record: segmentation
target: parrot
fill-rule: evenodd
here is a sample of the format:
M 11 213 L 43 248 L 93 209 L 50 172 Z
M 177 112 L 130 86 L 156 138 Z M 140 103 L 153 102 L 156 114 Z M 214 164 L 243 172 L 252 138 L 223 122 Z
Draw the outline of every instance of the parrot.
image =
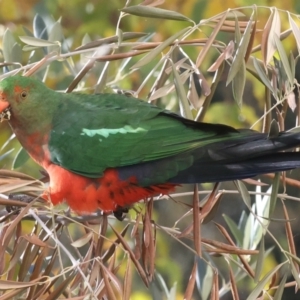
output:
M 0 121 L 7 120 L 17 139 L 33 160 L 41 166 L 49 175 L 50 181 L 49 186 L 40 197 L 56 205 L 65 201 L 74 212 L 81 214 L 91 213 L 99 210 L 105 213 L 113 213 L 131 206 L 135 203 L 156 195 L 168 195 L 179 185 L 221 182 L 250 178 L 260 174 L 290 170 L 300 167 L 300 153 L 292 149 L 300 145 L 300 132 L 285 131 L 272 135 L 248 129 L 236 129 L 227 125 L 196 122 L 142 100 L 124 95 L 111 93 L 96 94 L 64 93 L 50 89 L 40 80 L 15 74 L 0 81 Z

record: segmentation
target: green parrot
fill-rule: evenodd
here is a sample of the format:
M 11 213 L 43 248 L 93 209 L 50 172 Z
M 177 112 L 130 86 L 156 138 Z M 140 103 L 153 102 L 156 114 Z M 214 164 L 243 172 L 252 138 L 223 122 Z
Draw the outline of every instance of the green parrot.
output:
M 281 132 L 275 137 L 270 137 L 266 134 L 244 129 L 235 129 L 226 125 L 202 123 L 189 120 L 140 100 L 117 94 L 105 94 L 91 95 L 59 93 L 48 88 L 41 82 L 31 78 L 19 76 L 13 76 L 0 81 L 0 106 L 1 120 L 7 120 L 20 143 L 33 159 L 47 171 L 50 177 L 49 189 L 41 196 L 55 204 L 66 201 L 71 209 L 79 213 L 88 213 L 99 209 L 106 212 L 114 212 L 121 208 L 125 208 L 142 199 L 159 194 L 167 194 L 180 184 L 193 183 L 216 182 L 248 178 L 260 174 L 288 170 L 300 167 L 300 152 L 281 152 L 300 145 L 300 133 Z

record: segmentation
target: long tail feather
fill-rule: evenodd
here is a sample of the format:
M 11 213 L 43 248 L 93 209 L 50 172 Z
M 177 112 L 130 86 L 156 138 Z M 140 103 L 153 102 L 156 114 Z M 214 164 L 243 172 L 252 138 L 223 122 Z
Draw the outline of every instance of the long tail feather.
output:
M 233 141 L 223 141 L 214 143 L 182 154 L 167 158 L 150 162 L 138 164 L 126 167 L 118 168 L 120 178 L 124 179 L 128 178 L 134 174 L 139 184 L 145 186 L 166 182 L 179 184 L 190 183 L 199 183 L 225 181 L 248 178 L 265 173 L 276 172 L 300 168 L 300 152 L 280 152 L 300 145 L 300 133 L 283 132 L 274 138 L 268 138 L 267 135 L 255 132 L 249 132 L 248 136 L 242 135 L 240 139 Z

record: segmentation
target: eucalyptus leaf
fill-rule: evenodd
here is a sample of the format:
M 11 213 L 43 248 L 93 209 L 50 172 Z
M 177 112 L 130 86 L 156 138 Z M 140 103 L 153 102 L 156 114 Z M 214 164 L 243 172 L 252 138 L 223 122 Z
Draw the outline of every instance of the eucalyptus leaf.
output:
M 11 50 L 11 54 L 12 62 L 17 62 L 21 63 L 22 61 L 22 50 L 21 46 L 17 43 L 15 43 L 12 48 Z
M 59 41 L 61 42 L 64 38 L 62 27 L 60 23 L 59 22 L 55 22 L 50 31 L 48 41 L 55 42 Z
M 264 238 L 262 238 L 261 241 L 260 245 L 259 252 L 256 264 L 255 270 L 255 274 L 254 281 L 256 282 L 260 281 L 258 280 L 260 279 L 264 264 L 263 263 L 265 259 L 265 247 Z
M 250 294 L 247 298 L 247 300 L 256 300 L 257 298 L 263 290 L 266 285 L 271 279 L 274 274 L 279 270 L 284 263 L 283 263 L 281 264 L 280 264 L 275 267 L 264 276 L 252 290 L 252 291 Z
M 36 47 L 46 47 L 56 45 L 58 44 L 56 42 L 48 41 L 41 39 L 33 37 L 27 36 L 21 36 L 19 37 L 22 42 L 28 45 Z
M 238 180 L 236 181 L 235 182 L 235 183 L 241 195 L 244 202 L 249 209 L 251 206 L 251 200 L 250 195 L 245 185 L 242 181 Z
M 289 61 L 284 48 L 281 41 L 280 42 L 280 38 L 275 34 L 274 36 L 274 40 L 279 54 L 280 58 L 286 74 L 288 78 L 290 85 L 293 85 L 294 81 L 294 77 L 292 73 L 291 68 L 289 64 Z
M 282 298 L 285 287 L 285 285 L 287 278 L 287 273 L 285 273 L 274 295 L 273 300 L 280 300 L 284 299 Z
M 188 31 L 192 29 L 189 27 L 187 27 L 173 35 L 163 42 L 158 46 L 151 51 L 140 60 L 133 66 L 132 65 L 131 69 L 139 68 L 153 61 L 154 58 L 158 55 L 166 48 L 171 44 L 177 39 L 183 35 Z
M 262 68 L 256 57 L 253 57 L 253 62 L 255 69 L 256 70 L 258 75 L 261 80 L 273 94 L 274 95 L 276 95 L 276 92 L 269 79 L 265 72 Z
M 192 20 L 185 16 L 177 12 L 149 6 L 135 5 L 137 6 L 124 7 L 126 8 L 121 9 L 122 12 L 138 16 L 152 18 L 156 18 L 173 20 L 182 21 L 186 21 L 193 22 Z
M 175 66 L 171 60 L 171 62 L 174 78 L 174 83 L 175 87 L 179 100 L 181 110 L 181 114 L 186 118 L 191 119 L 193 119 L 186 93 L 184 87 L 184 83 L 185 83 L 181 78 L 178 72 L 177 71 Z M 183 73 L 189 73 L 189 71 L 187 70 Z
M 233 60 L 232 64 L 229 71 L 226 83 L 227 86 L 230 83 L 240 70 L 240 67 L 241 69 L 243 63 L 245 64 L 244 58 L 247 51 L 250 38 L 251 34 L 252 25 L 252 21 L 254 16 L 254 12 L 253 12 L 248 22 L 247 26 L 239 44 L 234 57 Z
M 245 61 L 241 61 L 240 69 L 239 70 L 236 75 L 233 79 L 232 82 L 232 86 L 233 96 L 235 100 L 239 107 L 241 107 L 243 102 L 243 97 L 246 80 L 246 70 Z
M 24 148 L 22 147 L 21 147 L 14 159 L 12 167 L 14 169 L 18 168 L 24 165 L 28 160 L 30 158 L 28 154 Z
M 296 23 L 291 16 L 289 12 L 288 14 L 289 18 L 289 22 L 295 39 L 297 44 L 298 52 L 300 51 L 300 31 L 297 24 Z
M 12 53 L 12 49 L 16 42 L 16 41 L 12 33 L 9 29 L 6 29 L 6 30 L 3 36 L 3 40 L 2 42 L 4 61 L 7 62 L 13 62 Z
M 113 36 L 93 41 L 88 41 L 88 40 L 84 43 L 83 41 L 81 46 L 75 49 L 78 50 L 76 51 L 92 48 L 98 47 L 102 45 L 119 42 L 118 41 L 119 37 L 118 35 L 114 36 Z M 124 41 L 128 40 L 133 39 L 144 37 L 148 35 L 147 33 L 139 32 L 126 32 L 122 33 L 122 40 Z
M 270 215 L 274 212 L 277 200 L 278 193 L 280 181 L 280 173 L 276 173 L 274 178 L 273 181 L 272 186 L 272 190 L 270 200 L 270 206 L 269 215 Z
M 207 262 L 207 261 L 201 258 L 197 258 L 197 281 L 198 291 L 199 291 L 201 295 L 201 299 L 205 300 L 209 299 L 209 295 L 210 295 L 213 282 L 214 273 L 212 268 Z
M 36 14 L 33 21 L 33 29 L 34 37 L 46 40 L 48 40 L 48 34 L 46 25 L 42 17 L 38 14 Z
M 223 215 L 223 217 L 229 228 L 232 235 L 233 235 L 237 242 L 237 244 L 241 246 L 243 241 L 243 235 L 244 233 L 239 229 L 237 225 L 229 216 L 225 215 Z
M 33 33 L 27 28 L 27 27 L 23 26 L 22 27 L 27 37 L 28 36 L 34 37 Z

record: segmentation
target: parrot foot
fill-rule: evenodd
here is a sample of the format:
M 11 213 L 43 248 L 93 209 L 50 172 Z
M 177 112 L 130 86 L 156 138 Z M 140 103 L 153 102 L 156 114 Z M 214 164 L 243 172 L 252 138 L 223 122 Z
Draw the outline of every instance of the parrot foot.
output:
M 113 212 L 113 213 L 117 220 L 118 219 L 119 221 L 123 221 L 125 218 L 126 217 L 126 213 L 128 213 L 129 209 L 130 208 L 124 207 L 116 207 L 118 208 L 114 211 Z
M 9 194 L 8 197 L 8 199 L 12 200 L 16 200 L 27 204 L 33 201 L 33 200 L 37 198 L 35 197 L 23 194 Z M 17 212 L 21 209 L 20 208 L 19 206 L 7 205 L 6 208 L 7 212 L 9 213 L 14 211 Z

